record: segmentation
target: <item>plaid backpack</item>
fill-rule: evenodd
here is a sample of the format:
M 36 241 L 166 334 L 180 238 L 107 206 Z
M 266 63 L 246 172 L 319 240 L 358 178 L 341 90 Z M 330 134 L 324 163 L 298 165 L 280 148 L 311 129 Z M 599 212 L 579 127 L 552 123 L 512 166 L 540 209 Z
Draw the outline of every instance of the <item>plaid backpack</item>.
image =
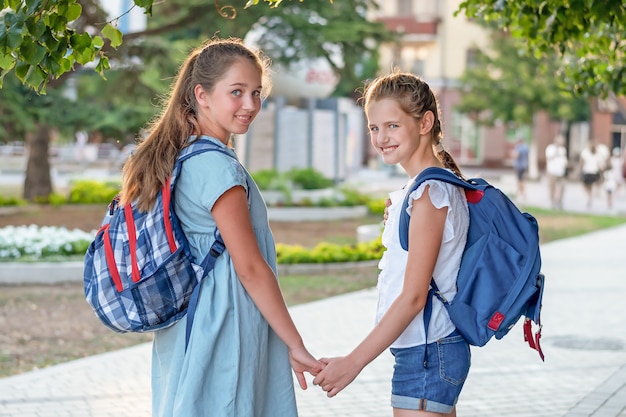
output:
M 187 327 L 187 342 L 189 337 L 201 281 L 212 268 L 218 256 L 224 251 L 225 247 L 217 228 L 215 232 L 215 242 L 203 260 L 198 264 L 192 257 L 188 243 L 173 209 L 172 195 L 183 162 L 194 155 L 209 151 L 219 151 L 232 158 L 223 148 L 207 139 L 197 139 L 180 152 L 171 176 L 158 194 L 155 204 L 148 212 L 141 212 L 135 208 L 135 204 L 119 206 L 117 196 L 110 204 L 102 224 L 86 253 L 84 261 L 84 288 L 86 299 L 99 319 L 109 328 L 117 333 L 136 332 L 150 332 L 169 327 L 188 314 Z
M 400 219 L 400 242 L 403 249 L 408 250 L 408 232 L 410 217 L 407 211 L 409 196 L 420 184 L 429 179 L 444 181 L 464 188 L 469 210 L 469 229 L 457 279 L 457 294 L 450 302 L 440 293 L 435 281 L 431 279 L 431 286 L 424 311 L 424 325 L 427 333 L 434 298 L 442 302 L 456 328 L 469 344 L 483 347 L 494 335 L 497 340 L 505 336 L 521 317 L 525 316 L 523 332 L 525 341 L 538 352 L 543 361 L 544 357 L 540 344 L 541 332 L 540 316 L 544 283 L 544 275 L 540 273 L 541 263 L 539 244 L 538 225 L 536 219 L 528 213 L 522 213 L 506 195 L 483 179 L 477 178 L 466 181 L 447 170 L 431 166 L 419 174 L 405 198 Z M 531 321 L 539 326 L 537 333 L 533 335 Z

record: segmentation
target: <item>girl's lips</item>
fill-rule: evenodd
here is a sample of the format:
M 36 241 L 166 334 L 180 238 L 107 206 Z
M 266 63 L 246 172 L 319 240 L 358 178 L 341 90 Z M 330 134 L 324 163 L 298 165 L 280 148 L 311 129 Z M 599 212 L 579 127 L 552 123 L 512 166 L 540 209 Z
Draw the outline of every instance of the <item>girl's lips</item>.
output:
M 253 116 L 251 115 L 235 115 L 236 119 L 243 123 L 245 123 L 247 124 L 251 122 L 253 118 Z
M 380 147 L 381 153 L 386 154 L 384 153 L 389 153 L 393 151 L 398 147 L 396 146 L 387 146 L 385 147 Z

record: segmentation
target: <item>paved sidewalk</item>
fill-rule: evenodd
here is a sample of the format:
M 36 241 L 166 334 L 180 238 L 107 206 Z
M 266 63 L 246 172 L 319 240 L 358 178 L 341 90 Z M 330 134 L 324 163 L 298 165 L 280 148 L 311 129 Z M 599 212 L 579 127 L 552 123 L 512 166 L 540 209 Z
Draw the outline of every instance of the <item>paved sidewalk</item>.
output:
M 458 415 L 465 417 L 583 417 L 626 417 L 626 333 L 624 329 L 626 314 L 626 225 L 578 237 L 549 243 L 542 246 L 543 270 L 546 276 L 543 316 L 543 347 L 547 362 L 542 363 L 536 352 L 528 348 L 523 341 L 521 325 L 516 326 L 503 340 L 490 342 L 486 347 L 473 349 L 472 370 L 458 404 Z M 0 417 L 62 417 L 66 416 L 95 417 L 148 417 L 150 413 L 150 344 L 143 345 L 83 359 L 11 377 L 0 379 Z M 374 288 L 290 308 L 292 315 L 309 349 L 317 356 L 344 355 L 369 332 L 373 322 L 377 294 Z M 389 398 L 392 357 L 386 351 L 364 370 L 354 383 L 333 399 L 328 399 L 318 387 L 310 387 L 308 391 L 296 390 L 301 417 L 346 417 L 391 416 Z M 569 190 L 564 207 L 581 211 L 581 194 Z M 545 193 L 540 195 L 542 184 L 529 185 L 529 194 L 546 201 Z M 620 197 L 617 209 L 626 214 L 626 197 Z M 511 184 L 506 177 L 502 177 L 502 189 Z M 597 200 L 598 211 L 605 201 Z

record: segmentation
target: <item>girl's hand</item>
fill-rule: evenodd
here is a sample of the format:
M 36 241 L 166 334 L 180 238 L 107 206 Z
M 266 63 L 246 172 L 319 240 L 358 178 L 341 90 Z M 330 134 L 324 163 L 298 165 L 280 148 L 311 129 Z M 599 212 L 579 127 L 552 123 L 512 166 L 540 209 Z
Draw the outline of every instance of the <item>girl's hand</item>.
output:
M 391 204 L 391 199 L 389 198 L 388 197 L 385 201 L 385 206 L 383 218 L 383 224 L 385 224 L 388 218 L 388 209 Z
M 308 372 L 312 375 L 315 376 L 325 368 L 325 364 L 317 360 L 308 352 L 304 346 L 303 346 L 289 350 L 289 357 L 292 369 L 296 375 L 299 385 L 303 390 L 307 390 L 307 384 L 304 376 L 304 372 Z
M 351 359 L 349 355 L 344 357 L 328 358 L 321 358 L 319 361 L 327 365 L 313 380 L 313 385 L 318 385 L 326 392 L 328 397 L 333 397 L 337 394 L 353 381 L 363 368 Z

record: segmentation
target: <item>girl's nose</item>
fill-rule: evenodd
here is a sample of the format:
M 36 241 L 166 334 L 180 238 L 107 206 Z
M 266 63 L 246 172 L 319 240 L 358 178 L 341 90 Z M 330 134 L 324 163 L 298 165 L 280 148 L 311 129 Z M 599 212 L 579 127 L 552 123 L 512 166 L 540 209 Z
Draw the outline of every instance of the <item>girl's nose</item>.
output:
M 247 95 L 244 95 L 243 105 L 244 109 L 249 110 L 251 110 L 256 109 L 257 105 L 257 101 L 255 97 L 250 94 L 245 94 Z

